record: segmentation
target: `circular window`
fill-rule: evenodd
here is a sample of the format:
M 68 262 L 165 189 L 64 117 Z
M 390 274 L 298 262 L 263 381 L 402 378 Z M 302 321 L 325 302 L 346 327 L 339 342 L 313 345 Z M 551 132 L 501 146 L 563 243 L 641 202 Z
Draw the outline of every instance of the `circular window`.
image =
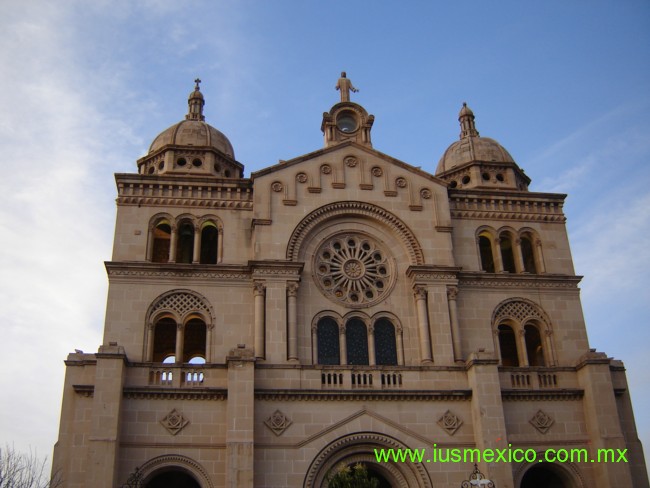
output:
M 231 173 L 230 170 L 226 169 L 224 173 L 224 176 L 228 178 L 231 177 Z
M 221 172 L 221 166 L 217 163 L 215 163 L 214 166 L 214 170 L 217 172 Z
M 489 173 L 484 172 L 483 174 L 482 172 L 482 179 L 486 181 L 489 181 L 490 180 L 490 176 Z
M 394 281 L 394 275 L 392 259 L 383 247 L 373 239 L 365 235 L 353 233 L 334 236 L 320 246 L 314 257 L 314 268 L 316 281 L 324 295 L 336 302 L 340 302 L 351 308 L 361 308 L 370 306 L 386 298 L 392 288 Z
M 182 167 L 186 165 L 187 163 L 185 159 L 183 158 L 179 158 L 177 161 L 177 166 Z
M 453 180 L 452 180 L 449 185 L 452 189 L 457 187 L 457 181 Z
M 470 177 L 468 176 L 464 176 L 462 179 L 462 183 L 465 185 L 469 183 L 470 181 Z
M 160 170 L 163 170 L 164 168 L 164 161 L 162 162 L 160 162 L 158 166 L 159 171 Z
M 504 181 L 504 177 L 503 174 L 499 173 L 496 176 L 496 178 L 499 182 L 503 182 Z
M 354 132 L 357 128 L 357 120 L 355 116 L 350 112 L 342 112 L 337 118 L 337 126 L 340 131 L 347 133 Z
M 192 163 L 194 167 L 198 167 L 202 166 L 202 162 L 201 160 L 197 158 L 192 161 Z
M 155 170 L 155 169 L 153 166 L 148 169 L 148 174 L 153 174 Z

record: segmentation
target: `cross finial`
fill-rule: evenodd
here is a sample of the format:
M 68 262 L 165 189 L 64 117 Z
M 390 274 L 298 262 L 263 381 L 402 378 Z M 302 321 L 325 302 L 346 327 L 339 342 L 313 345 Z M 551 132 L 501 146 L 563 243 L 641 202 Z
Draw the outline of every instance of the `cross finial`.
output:
M 195 90 L 199 90 L 200 89 L 199 84 L 201 83 L 201 79 L 197 77 L 195 80 L 194 79 L 196 85 L 195 86 Z

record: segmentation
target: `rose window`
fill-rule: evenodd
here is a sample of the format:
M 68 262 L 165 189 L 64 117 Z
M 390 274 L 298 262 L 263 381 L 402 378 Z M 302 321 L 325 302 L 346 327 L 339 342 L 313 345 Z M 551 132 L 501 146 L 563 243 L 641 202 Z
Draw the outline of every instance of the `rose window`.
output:
M 375 241 L 369 237 L 358 234 L 346 234 L 333 237 L 320 246 L 314 257 L 314 265 L 316 280 L 323 293 L 331 299 L 356 308 L 367 307 L 385 298 L 389 293 L 394 281 L 393 264 L 387 252 Z

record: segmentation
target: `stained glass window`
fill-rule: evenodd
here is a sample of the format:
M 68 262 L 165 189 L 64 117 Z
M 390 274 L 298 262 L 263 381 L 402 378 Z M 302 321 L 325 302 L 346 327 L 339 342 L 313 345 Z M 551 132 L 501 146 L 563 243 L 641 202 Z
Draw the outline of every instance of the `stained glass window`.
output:
M 391 321 L 385 318 L 381 318 L 375 323 L 374 330 L 376 365 L 397 365 L 397 355 L 395 329 Z
M 351 365 L 369 365 L 369 360 L 367 334 L 367 329 L 365 323 L 359 319 L 353 318 L 348 321 L 346 327 L 347 363 Z
M 324 317 L 319 320 L 317 327 L 318 364 L 329 365 L 336 365 L 340 364 L 339 335 L 339 327 L 336 321 L 330 317 Z

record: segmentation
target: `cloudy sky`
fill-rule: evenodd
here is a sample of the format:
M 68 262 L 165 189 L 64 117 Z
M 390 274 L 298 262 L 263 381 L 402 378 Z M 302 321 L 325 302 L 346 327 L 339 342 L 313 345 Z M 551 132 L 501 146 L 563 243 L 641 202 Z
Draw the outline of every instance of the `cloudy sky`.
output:
M 156 134 L 185 116 L 187 96 L 197 75 L 203 80 L 207 120 L 231 138 L 237 158 L 250 172 L 322 147 L 321 117 L 339 98 L 333 87 L 342 69 L 361 91 L 353 97 L 377 117 L 373 130 L 374 148 L 432 172 L 445 148 L 458 137 L 457 114 L 464 100 L 475 112 L 478 131 L 501 142 L 532 179 L 533 191 L 569 193 L 565 209 L 577 274 L 583 275 L 582 301 L 592 347 L 626 362 L 640 436 L 650 452 L 650 371 L 648 367 L 650 238 L 650 5 L 647 0 L 499 1 L 432 2 L 275 0 L 235 1 L 110 0 L 79 1 L 1 0 L 0 5 L 0 182 L 0 367 L 0 442 L 49 457 L 57 435 L 65 356 L 75 348 L 94 352 L 101 343 L 107 284 L 103 261 L 110 259 L 115 212 L 114 172 L 133 172 Z

